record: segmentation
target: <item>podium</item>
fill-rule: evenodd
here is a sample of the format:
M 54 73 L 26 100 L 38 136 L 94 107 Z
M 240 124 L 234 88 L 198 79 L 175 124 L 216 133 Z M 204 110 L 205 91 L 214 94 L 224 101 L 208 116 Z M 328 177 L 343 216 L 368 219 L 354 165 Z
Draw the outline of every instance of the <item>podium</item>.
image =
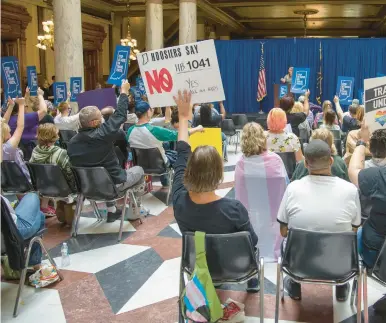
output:
M 280 104 L 280 101 L 281 87 L 286 86 L 287 90 L 286 96 L 287 95 L 294 97 L 294 94 L 290 92 L 291 86 L 290 84 L 286 84 L 280 83 L 282 84 L 274 84 L 274 107 L 276 107 L 278 108 Z

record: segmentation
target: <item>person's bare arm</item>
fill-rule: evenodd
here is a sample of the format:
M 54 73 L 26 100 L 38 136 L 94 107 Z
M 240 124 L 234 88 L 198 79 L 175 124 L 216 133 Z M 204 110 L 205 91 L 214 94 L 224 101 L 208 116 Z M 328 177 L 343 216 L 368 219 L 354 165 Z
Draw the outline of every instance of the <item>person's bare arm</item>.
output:
M 37 92 L 38 94 L 39 105 L 39 109 L 37 113 L 38 113 L 39 121 L 47 114 L 47 105 L 44 99 L 43 95 L 44 93 L 42 89 L 40 88 L 39 87 Z
M 306 115 L 307 116 L 308 116 L 310 107 L 309 104 L 309 102 L 310 90 L 307 90 L 304 95 L 305 99 L 304 97 L 303 110 L 303 111 Z
M 191 135 L 197 132 L 204 132 L 204 128 L 200 125 L 194 128 L 189 129 L 189 135 Z
M 299 150 L 295 152 L 295 156 L 296 162 L 298 162 L 304 159 L 304 157 L 301 149 L 299 149 Z
M 7 109 L 3 117 L 3 118 L 7 124 L 9 122 L 13 109 L 15 105 L 14 101 L 9 97 L 8 98 L 7 105 Z
M 169 106 L 165 108 L 165 123 L 169 123 L 171 119 L 171 107 Z
M 222 100 L 221 102 L 219 102 L 220 111 L 220 115 L 221 115 L 223 120 L 225 119 L 226 115 L 226 111 Z
M 186 90 L 184 90 L 182 94 L 181 91 L 178 91 L 178 95 L 174 99 L 178 107 L 179 118 L 179 122 L 178 141 L 184 141 L 189 144 L 189 135 L 188 128 L 189 124 L 188 122 L 191 118 L 191 116 L 192 112 L 190 103 L 191 101 L 191 93 Z
M 69 103 L 70 101 L 71 96 L 71 92 L 69 90 L 67 93 L 67 97 L 66 102 Z
M 280 233 L 282 237 L 287 237 L 288 233 L 288 226 L 280 223 Z
M 334 101 L 336 109 L 336 110 L 339 120 L 339 121 L 342 125 L 343 121 L 343 111 L 340 105 L 339 99 L 338 96 L 336 96 L 334 97 Z
M 358 177 L 359 173 L 364 167 L 365 163 L 366 147 L 362 145 L 356 147 L 352 156 L 350 162 L 348 170 L 349 177 L 351 182 L 358 187 Z M 370 133 L 368 128 L 365 123 L 364 121 L 361 128 L 360 135 L 361 139 L 365 142 L 369 142 L 370 138 Z
M 19 107 L 16 130 L 12 136 L 8 141 L 14 148 L 17 148 L 21 139 L 23 133 L 24 127 L 25 111 L 25 99 L 23 98 L 18 98 L 14 101 L 19 105 Z

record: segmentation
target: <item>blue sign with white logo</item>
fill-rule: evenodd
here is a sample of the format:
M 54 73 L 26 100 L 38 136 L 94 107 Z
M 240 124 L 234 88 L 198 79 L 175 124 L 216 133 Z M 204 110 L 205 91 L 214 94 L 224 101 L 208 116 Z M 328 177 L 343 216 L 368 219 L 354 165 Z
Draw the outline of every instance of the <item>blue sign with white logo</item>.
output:
M 16 57 L 11 56 L 7 57 L 1 57 L 1 73 L 4 86 L 4 92 L 5 98 L 11 97 L 12 98 L 21 97 L 22 94 L 20 84 L 18 65 L 18 61 Z
M 279 92 L 279 98 L 281 98 L 286 95 L 288 94 L 288 87 L 285 83 L 285 85 L 280 85 Z
M 118 45 L 115 49 L 114 57 L 109 77 L 107 81 L 108 84 L 114 84 L 118 86 L 120 86 L 123 80 L 127 79 L 127 75 L 128 71 L 130 56 L 130 46 L 124 46 Z
M 140 90 L 139 91 L 138 86 L 132 86 L 131 88 L 130 86 L 130 91 L 134 97 L 135 101 L 138 102 L 142 100 L 142 96 Z
M 360 103 L 360 105 L 363 105 L 364 103 L 364 91 L 363 89 L 359 89 L 358 92 L 358 99 Z
M 300 94 L 304 93 L 308 90 L 309 86 L 310 68 L 301 68 L 295 67 L 293 71 L 292 78 L 291 92 L 294 93 Z
M 66 87 L 67 86 L 66 82 L 55 82 L 53 86 L 54 94 L 54 105 L 56 106 L 60 104 L 62 102 L 66 101 L 67 90 Z
M 136 80 L 136 84 L 137 88 L 139 91 L 141 95 L 141 96 L 146 95 L 146 91 L 145 87 L 144 82 L 141 76 L 137 76 Z
M 76 102 L 77 100 L 77 96 L 82 90 L 82 78 L 80 77 L 71 77 L 70 80 L 70 90 L 71 94 L 70 101 L 72 102 Z
M 27 66 L 27 78 L 28 86 L 30 91 L 30 95 L 33 96 L 37 96 L 38 85 L 38 81 L 37 76 L 36 66 Z
M 337 88 L 336 92 L 340 102 L 343 105 L 349 105 L 352 103 L 353 97 L 354 83 L 354 79 L 353 77 L 339 76 L 338 79 Z

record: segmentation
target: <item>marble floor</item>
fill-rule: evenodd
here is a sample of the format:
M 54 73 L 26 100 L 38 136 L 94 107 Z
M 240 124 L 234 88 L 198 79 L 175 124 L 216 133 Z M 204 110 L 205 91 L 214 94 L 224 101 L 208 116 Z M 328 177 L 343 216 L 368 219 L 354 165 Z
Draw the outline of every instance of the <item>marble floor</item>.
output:
M 17 318 L 11 318 L 17 289 L 17 283 L 1 281 L 1 322 L 19 322 L 92 323 L 96 322 L 159 323 L 174 323 L 178 321 L 177 312 L 179 269 L 181 253 L 181 235 L 173 216 L 172 206 L 165 206 L 166 191 L 161 189 L 160 183 L 154 182 L 154 191 L 143 198 L 144 205 L 150 209 L 150 214 L 140 225 L 139 221 L 125 222 L 122 243 L 117 242 L 119 223 L 96 223 L 90 208 L 86 206 L 80 222 L 79 235 L 75 238 L 70 237 L 70 228 L 64 227 L 53 217 L 46 220 L 48 231 L 43 240 L 60 267 L 60 246 L 65 240 L 69 246 L 71 265 L 62 269 L 65 280 L 44 289 L 25 288 Z M 335 300 L 333 288 L 328 286 L 304 285 L 302 289 L 303 300 L 295 302 L 286 296 L 284 302 L 280 307 L 280 322 L 350 323 L 356 321 L 356 308 L 350 306 L 349 301 L 340 303 Z M 259 306 L 260 298 L 259 294 L 246 294 L 244 285 L 230 285 L 218 287 L 218 294 L 223 301 L 230 297 L 246 305 L 246 323 L 258 323 L 260 315 Z M 268 263 L 265 268 L 264 322 L 274 322 L 275 293 L 276 283 L 276 264 Z M 223 196 L 234 197 L 233 185 L 235 165 L 241 153 L 235 154 L 231 147 L 228 161 L 225 166 L 224 183 L 218 188 L 218 193 Z M 368 278 L 368 289 L 371 323 L 386 322 L 372 315 L 371 305 L 386 292 L 386 288 Z

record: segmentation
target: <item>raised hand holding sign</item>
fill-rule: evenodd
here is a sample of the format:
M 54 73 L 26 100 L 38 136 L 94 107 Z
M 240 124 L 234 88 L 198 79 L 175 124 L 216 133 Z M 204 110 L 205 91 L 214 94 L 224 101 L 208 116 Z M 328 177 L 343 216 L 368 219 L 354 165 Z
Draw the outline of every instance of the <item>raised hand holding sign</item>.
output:
M 117 45 L 115 51 L 114 58 L 110 72 L 110 75 L 107 81 L 108 84 L 114 84 L 120 86 L 122 81 L 123 80 L 127 78 L 127 75 L 130 57 L 130 48 L 129 46 L 125 46 Z

